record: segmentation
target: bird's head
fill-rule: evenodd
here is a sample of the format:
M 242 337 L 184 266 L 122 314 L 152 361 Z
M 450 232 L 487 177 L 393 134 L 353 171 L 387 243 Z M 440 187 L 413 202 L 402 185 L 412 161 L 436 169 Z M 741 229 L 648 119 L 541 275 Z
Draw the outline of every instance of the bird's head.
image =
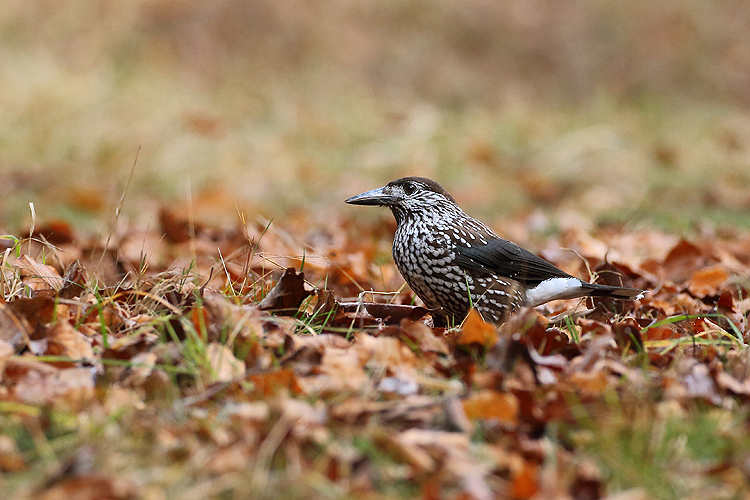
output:
M 363 205 L 388 206 L 393 212 L 399 222 L 410 215 L 417 215 L 426 213 L 437 207 L 453 206 L 457 207 L 455 200 L 441 185 L 430 179 L 419 177 L 406 177 L 392 181 L 383 187 L 371 190 L 349 198 L 345 202 L 350 204 Z

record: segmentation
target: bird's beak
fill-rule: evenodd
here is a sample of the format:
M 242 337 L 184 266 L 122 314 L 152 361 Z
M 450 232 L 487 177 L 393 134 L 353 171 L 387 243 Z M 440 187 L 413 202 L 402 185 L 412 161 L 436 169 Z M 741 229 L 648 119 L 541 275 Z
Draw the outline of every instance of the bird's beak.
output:
M 385 187 L 374 189 L 357 195 L 345 200 L 345 203 L 359 205 L 374 205 L 389 206 L 394 204 L 397 200 L 394 196 L 385 192 Z

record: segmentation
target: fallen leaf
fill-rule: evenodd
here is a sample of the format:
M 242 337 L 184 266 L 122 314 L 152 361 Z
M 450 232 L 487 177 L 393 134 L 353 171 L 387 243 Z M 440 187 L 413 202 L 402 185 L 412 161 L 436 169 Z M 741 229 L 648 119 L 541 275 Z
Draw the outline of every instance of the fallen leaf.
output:
M 610 385 L 610 381 L 606 373 L 600 370 L 589 372 L 576 372 L 571 374 L 568 378 L 568 380 L 586 395 L 594 395 L 594 396 L 602 394 L 606 388 Z
M 462 402 L 467 417 L 472 420 L 486 420 L 495 419 L 502 423 L 513 426 L 517 425 L 518 421 L 519 407 L 519 403 L 517 399 L 513 394 L 507 393 L 503 393 L 492 390 L 484 390 L 474 392 Z
M 393 442 L 397 443 L 403 459 L 418 471 L 433 471 L 443 463 L 450 465 L 444 459 L 451 456 L 464 457 L 469 448 L 469 437 L 464 434 L 413 428 L 399 433 L 393 437 Z
M 58 303 L 52 297 L 40 297 L 22 298 L 18 298 L 4 305 L 18 318 L 24 317 L 28 322 L 30 328 L 30 332 L 34 331 L 39 326 L 51 322 L 57 315 Z
M 29 364 L 25 368 L 25 373 L 19 377 L 14 377 L 13 394 L 20 401 L 32 404 L 48 404 L 52 405 L 62 403 L 73 409 L 85 408 L 91 403 L 95 394 L 94 390 L 95 386 L 93 369 L 87 368 L 78 368 L 56 369 L 48 365 L 45 369 L 37 365 Z M 6 363 L 6 374 L 12 373 L 20 368 L 15 360 Z
M 517 336 L 522 340 L 529 343 L 540 355 L 545 356 L 556 353 L 563 354 L 570 359 L 580 353 L 580 346 L 573 344 L 561 330 L 554 328 L 548 328 L 549 320 L 533 308 L 526 308 L 511 316 L 509 320 L 500 327 L 500 335 L 511 337 Z
M 19 317 L 4 303 L 0 302 L 0 340 L 11 346 L 12 350 L 18 353 L 25 349 L 29 342 L 28 332 L 31 330 L 27 320 L 23 316 Z
M 61 367 L 72 367 L 80 360 L 94 360 L 94 353 L 91 344 L 86 337 L 66 322 L 59 321 L 47 329 L 43 337 L 47 345 L 44 354 L 51 356 L 59 356 L 71 358 L 71 362 L 63 361 L 58 361 L 52 363 Z
M 726 269 L 721 265 L 715 265 L 695 272 L 689 280 L 688 290 L 694 297 L 703 297 L 711 295 L 718 295 L 721 285 L 725 283 L 730 277 Z
M 304 273 L 297 273 L 294 268 L 287 268 L 279 281 L 268 294 L 259 304 L 259 309 L 272 311 L 289 315 L 294 315 L 298 310 L 303 301 L 312 293 L 305 289 L 305 284 Z
M 227 382 L 244 374 L 246 368 L 244 361 L 237 359 L 234 355 L 231 349 L 221 344 L 212 341 L 207 347 L 206 354 L 211 366 L 213 380 L 221 382 Z
M 168 241 L 179 244 L 189 241 L 196 233 L 196 228 L 188 219 L 180 218 L 167 208 L 163 207 L 159 213 L 159 221 L 162 230 Z
M 137 497 L 137 488 L 125 478 L 93 474 L 88 474 L 62 478 L 36 496 L 40 500 L 66 500 L 74 498 L 78 500 L 129 500 Z
M 417 343 L 419 350 L 424 353 L 433 352 L 445 355 L 450 354 L 450 349 L 445 339 L 436 335 L 433 330 L 423 323 L 404 319 L 401 323 L 401 331 L 411 340 Z
M 271 397 L 281 391 L 287 391 L 292 394 L 299 395 L 303 393 L 302 389 L 298 382 L 295 373 L 292 370 L 284 369 L 263 374 L 251 375 L 246 379 L 254 384 L 254 393 L 265 398 Z
M 611 329 L 617 344 L 622 347 L 629 347 L 632 351 L 642 350 L 644 346 L 643 340 L 641 332 L 641 328 L 634 318 L 626 318 L 626 319 L 611 326 Z
M 704 267 L 709 258 L 705 250 L 701 248 L 697 245 L 686 240 L 682 239 L 670 250 L 662 263 L 661 269 L 667 278 L 676 283 L 682 283 L 686 280 L 697 270 Z
M 63 287 L 63 279 L 54 267 L 44 264 L 37 263 L 26 255 L 22 255 L 13 261 L 13 265 L 19 268 L 22 281 L 26 285 L 36 293 L 51 293 L 57 292 Z
M 0 472 L 19 472 L 26 469 L 26 464 L 24 459 L 18 448 L 15 440 L 9 436 L 5 435 L 0 435 Z
M 88 276 L 85 268 L 79 260 L 76 260 L 67 267 L 63 280 L 64 282 L 59 291 L 59 297 L 66 299 L 71 299 L 79 297 L 85 290 L 88 279 Z
M 466 345 L 477 344 L 486 347 L 490 347 L 497 341 L 498 335 L 496 328 L 491 324 L 484 321 L 479 313 L 474 309 L 472 309 L 463 323 L 458 337 L 456 343 L 460 345 Z
M 511 498 L 515 500 L 526 500 L 531 498 L 536 495 L 539 490 L 539 477 L 537 465 L 529 461 L 524 461 L 521 469 L 517 471 L 513 474 L 511 492 Z
M 68 222 L 61 220 L 51 220 L 44 224 L 35 228 L 32 235 L 34 237 L 42 239 L 54 245 L 62 245 L 74 242 L 74 234 L 72 228 Z

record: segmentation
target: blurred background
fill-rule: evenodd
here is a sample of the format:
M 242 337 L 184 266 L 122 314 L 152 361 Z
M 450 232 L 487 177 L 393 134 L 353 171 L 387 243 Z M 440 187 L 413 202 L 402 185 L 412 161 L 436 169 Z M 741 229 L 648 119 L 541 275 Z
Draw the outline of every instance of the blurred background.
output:
M 276 220 L 323 224 L 342 217 L 391 217 L 385 212 L 344 206 L 343 199 L 405 175 L 424 175 L 442 182 L 468 212 L 496 225 L 510 218 L 548 229 L 578 217 L 597 224 L 656 225 L 682 231 L 703 223 L 750 227 L 750 5 L 744 0 L 709 2 L 702 0 L 509 0 L 501 2 L 490 0 L 304 0 L 131 0 L 4 0 L 0 9 L 0 230 L 13 231 L 28 224 L 31 201 L 40 220 L 65 219 L 81 230 L 106 233 L 138 154 L 131 185 L 122 208 L 129 221 L 150 224 L 161 206 L 189 207 L 201 221 L 235 222 L 238 210 Z

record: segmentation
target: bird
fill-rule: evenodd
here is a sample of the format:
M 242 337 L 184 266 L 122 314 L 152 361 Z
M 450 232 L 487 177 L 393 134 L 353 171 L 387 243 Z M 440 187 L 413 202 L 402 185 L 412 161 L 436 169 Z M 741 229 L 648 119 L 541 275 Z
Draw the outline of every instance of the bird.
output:
M 535 307 L 556 299 L 569 299 L 590 296 L 632 300 L 641 298 L 645 292 L 638 289 L 590 283 L 568 274 L 546 260 L 510 241 L 499 237 L 489 226 L 465 213 L 450 194 L 434 180 L 411 176 L 395 180 L 382 187 L 348 198 L 345 203 L 355 205 L 384 206 L 390 208 L 397 222 L 392 248 L 395 264 L 408 285 L 432 312 L 433 326 L 440 327 L 460 325 L 473 307 L 487 323 L 502 324 L 513 313 L 524 307 Z

